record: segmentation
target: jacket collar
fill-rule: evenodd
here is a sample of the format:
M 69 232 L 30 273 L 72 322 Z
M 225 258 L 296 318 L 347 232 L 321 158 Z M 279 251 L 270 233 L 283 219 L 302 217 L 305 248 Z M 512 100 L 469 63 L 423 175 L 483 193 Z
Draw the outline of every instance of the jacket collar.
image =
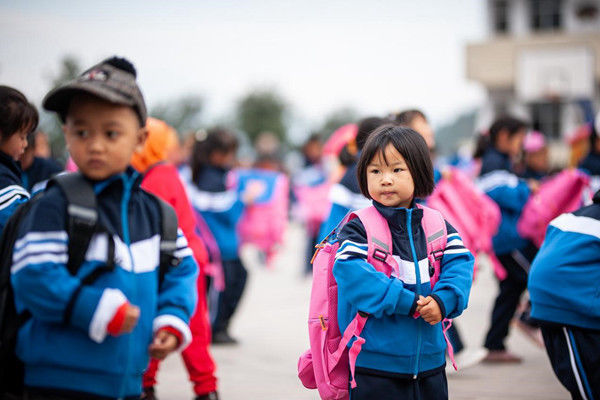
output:
M 22 171 L 19 163 L 15 161 L 12 157 L 5 153 L 1 151 L 0 152 L 0 164 L 5 165 L 10 171 L 14 173 L 19 180 L 21 179 L 21 175 Z
M 411 214 L 411 224 L 414 228 L 420 225 L 423 215 L 423 210 L 417 207 L 413 198 L 410 208 L 399 207 L 397 208 L 384 206 L 373 199 L 373 204 L 380 214 L 387 220 L 390 227 L 405 229 L 407 225 L 409 210 Z
M 123 187 L 129 186 L 132 189 L 140 186 L 144 175 L 139 174 L 132 166 L 128 166 L 126 170 L 120 173 L 110 176 L 110 177 L 100 181 L 91 181 L 92 185 L 93 183 L 94 190 L 97 194 L 103 191 L 108 188 L 119 184 Z

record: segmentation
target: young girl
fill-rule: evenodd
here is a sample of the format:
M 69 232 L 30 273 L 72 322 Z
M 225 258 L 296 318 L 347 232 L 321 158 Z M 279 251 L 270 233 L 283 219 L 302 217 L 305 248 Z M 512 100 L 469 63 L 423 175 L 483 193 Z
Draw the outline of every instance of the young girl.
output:
M 24 95 L 15 89 L 7 86 L 0 86 L 0 231 L 2 230 L 8 219 L 20 204 L 29 199 L 29 193 L 23 186 L 21 178 L 22 171 L 17 163 L 27 147 L 27 136 L 36 129 L 38 122 L 38 113 L 34 106 L 28 101 Z
M 498 232 L 493 239 L 493 247 L 496 255 L 506 272 L 506 278 L 499 283 L 500 291 L 495 301 L 491 319 L 491 325 L 483 345 L 489 350 L 484 362 L 520 362 L 521 358 L 507 351 L 503 342 L 508 335 L 510 323 L 515 313 L 522 294 L 526 289 L 529 266 L 538 250 L 530 241 L 520 236 L 516 227 L 523 208 L 527 201 L 532 190 L 536 190 L 537 182 L 530 181 L 531 189 L 525 180 L 519 178 L 514 174 L 512 161 L 520 154 L 528 125 L 519 119 L 508 116 L 497 119 L 490 127 L 487 146 L 480 146 L 475 156 L 480 155 L 482 162 L 480 176 L 477 183 L 480 188 L 497 203 L 500 208 L 502 217 Z
M 238 196 L 235 190 L 227 187 L 226 183 L 228 172 L 234 165 L 238 142 L 234 134 L 224 129 L 217 128 L 207 132 L 202 130 L 196 133 L 189 169 L 180 171 L 192 205 L 203 217 L 215 238 L 220 250 L 225 278 L 225 291 L 218 293 L 210 288 L 209 303 L 212 326 L 212 342 L 222 344 L 231 344 L 237 342 L 229 334 L 228 329 L 230 320 L 235 311 L 242 296 L 246 284 L 247 272 L 239 257 L 239 240 L 236 228 L 245 204 Z
M 440 321 L 458 316 L 466 308 L 471 285 L 474 258 L 464 246 L 456 230 L 446 222 L 448 241 L 442 260 L 441 275 L 433 290 L 431 289 L 426 240 L 422 225 L 423 211 L 415 206 L 414 197 L 427 197 L 433 189 L 433 169 L 426 143 L 418 133 L 409 128 L 392 125 L 385 125 L 374 131 L 365 144 L 358 163 L 357 174 L 361 191 L 388 222 L 393 244 L 393 256 L 399 266 L 399 275 L 389 277 L 366 262 L 368 248 L 365 228 L 359 219 L 353 219 L 342 228 L 338 238 L 340 243 L 333 271 L 338 287 L 338 316 L 341 333 L 359 310 L 370 315 L 362 334 L 366 341 L 357 359 L 355 376 L 357 387 L 351 390 L 351 399 L 401 398 L 406 399 L 448 399 L 448 391 L 444 367 L 446 346 Z

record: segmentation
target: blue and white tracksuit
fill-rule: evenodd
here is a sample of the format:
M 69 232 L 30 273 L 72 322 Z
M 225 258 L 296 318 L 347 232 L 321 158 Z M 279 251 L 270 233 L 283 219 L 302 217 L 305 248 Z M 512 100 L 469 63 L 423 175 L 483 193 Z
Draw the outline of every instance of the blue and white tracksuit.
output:
M 333 185 L 330 190 L 329 199 L 332 204 L 328 216 L 322 224 L 318 237 L 319 242 L 323 240 L 330 232 L 332 232 L 349 211 L 352 211 L 372 205 L 371 201 L 362 194 L 359 187 L 357 176 L 357 164 L 353 163 L 346 171 L 343 177 L 339 183 Z
M 222 261 L 239 259 L 239 236 L 237 232 L 237 225 L 244 209 L 244 203 L 240 200 L 236 188 L 226 188 L 227 170 L 209 165 L 205 165 L 202 169 L 196 182 L 192 181 L 191 169 L 187 167 L 180 168 L 180 175 L 185 185 L 187 194 L 194 209 L 201 214 L 212 233 L 219 247 Z
M 425 234 L 421 223 L 424 212 L 418 208 L 388 208 L 374 201 L 375 206 L 388 222 L 392 237 L 393 257 L 398 261 L 400 277 L 388 277 L 367 262 L 367 241 L 365 227 L 359 219 L 353 219 L 343 227 L 338 237 L 340 244 L 333 269 L 333 273 L 338 285 L 338 321 L 342 333 L 359 310 L 371 314 L 361 335 L 366 341 L 356 361 L 357 371 L 363 370 L 400 377 L 414 377 L 444 366 L 446 345 L 440 324 L 431 326 L 421 318 L 413 319 L 419 296 L 432 296 L 440 306 L 443 317 L 454 318 L 461 314 L 467 306 L 472 279 L 474 257 L 464 246 L 459 235 L 453 227 L 446 222 L 448 241 L 442 260 L 440 279 L 431 291 Z
M 30 194 L 24 187 L 21 180 L 21 169 L 16 161 L 12 157 L 1 151 L 0 152 L 0 232 L 1 232 L 9 218 L 15 211 L 19 205 L 25 202 L 30 198 Z
M 507 273 L 506 278 L 499 283 L 500 290 L 493 307 L 490 327 L 487 333 L 484 345 L 487 349 L 501 351 L 505 350 L 504 342 L 508 334 L 511 321 L 519 304 L 521 295 L 525 291 L 527 282 L 527 272 L 537 249 L 530 241 L 520 236 L 517 230 L 517 224 L 523 209 L 530 195 L 530 190 L 525 180 L 519 178 L 512 172 L 509 156 L 492 147 L 485 152 L 482 158 L 482 166 L 477 185 L 481 189 L 497 203 L 501 211 L 501 222 L 497 233 L 492 239 L 493 247 L 498 259 Z
M 230 320 L 237 308 L 245 289 L 247 278 L 247 271 L 239 258 L 239 236 L 237 230 L 237 225 L 244 209 L 244 205 L 239 196 L 236 188 L 226 188 L 226 182 L 228 170 L 206 164 L 202 169 L 196 182 L 192 181 L 191 168 L 185 167 L 179 171 L 185 185 L 187 194 L 194 209 L 201 214 L 212 233 L 220 249 L 226 289 L 222 292 L 217 292 L 211 286 L 209 296 L 209 308 L 213 335 L 227 331 Z
M 196 303 L 196 286 L 197 266 L 183 234 L 179 231 L 175 256 L 182 259 L 179 265 L 168 270 L 159 289 L 159 249 L 161 229 L 161 213 L 157 201 L 140 188 L 140 177 L 131 167 L 124 172 L 101 182 L 93 182 L 97 200 L 100 225 L 107 231 L 94 234 L 82 265 L 73 277 L 66 268 L 68 248 L 66 200 L 59 186 L 50 187 L 35 203 L 22 222 L 14 249 L 11 276 L 18 313 L 27 310 L 33 315 L 19 331 L 16 352 L 25 364 L 25 385 L 32 387 L 91 394 L 113 398 L 137 396 L 141 393 L 142 375 L 148 363 L 148 348 L 157 329 L 169 326 L 180 332 L 184 340 L 179 348 L 184 348 L 191 340 L 188 322 Z M 140 308 L 140 316 L 133 332 L 114 337 L 107 334 L 107 326 L 117 310 L 126 301 Z M 81 285 L 81 279 L 106 262 L 109 236 L 115 243 L 115 270 L 104 273 L 91 285 Z
M 600 292 L 599 288 L 600 276 L 600 191 L 594 197 L 594 203 L 571 213 L 565 213 L 554 219 L 547 228 L 545 239 L 531 267 L 528 284 L 532 306 L 531 317 L 540 323 L 549 357 L 558 378 L 572 394 L 574 398 L 600 399 L 600 318 Z
M 476 185 L 499 205 L 501 212 L 501 222 L 497 233 L 493 238 L 493 247 L 496 255 L 501 255 L 525 248 L 529 244 L 528 240 L 521 237 L 517 231 L 517 223 L 522 210 L 530 195 L 530 191 L 526 181 L 518 178 L 512 171 L 509 156 L 491 147 L 482 157 L 482 166 L 479 178 Z

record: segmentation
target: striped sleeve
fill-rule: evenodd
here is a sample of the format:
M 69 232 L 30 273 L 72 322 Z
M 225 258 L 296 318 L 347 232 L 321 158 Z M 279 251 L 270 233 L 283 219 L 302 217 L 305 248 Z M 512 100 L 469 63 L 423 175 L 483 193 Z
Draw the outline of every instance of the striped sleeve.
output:
M 184 235 L 183 234 L 182 230 L 178 228 L 178 235 L 176 243 L 176 250 L 174 254 L 175 257 L 180 259 L 184 258 L 188 256 L 193 256 L 192 250 L 188 247 L 188 242 Z
M 0 189 L 0 230 L 2 230 L 10 217 L 16 210 L 19 205 L 25 202 L 30 198 L 30 194 L 22 187 L 18 185 L 10 185 Z

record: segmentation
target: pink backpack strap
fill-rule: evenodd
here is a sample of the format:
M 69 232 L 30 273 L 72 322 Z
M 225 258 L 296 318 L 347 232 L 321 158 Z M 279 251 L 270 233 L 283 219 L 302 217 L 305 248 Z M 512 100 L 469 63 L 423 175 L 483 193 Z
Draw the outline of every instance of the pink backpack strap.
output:
M 357 216 L 361 221 L 366 231 L 367 236 L 368 248 L 367 262 L 374 266 L 379 271 L 384 272 L 388 275 L 399 276 L 399 266 L 396 260 L 393 259 L 392 250 L 392 242 L 391 233 L 387 221 L 377 210 L 373 205 L 365 208 L 357 210 L 353 214 Z
M 439 211 L 421 205 L 417 205 L 423 212 L 422 224 L 427 242 L 427 253 L 429 262 L 430 274 L 430 283 L 432 290 L 438 281 L 441 271 L 441 262 L 447 243 L 447 232 L 445 220 Z M 455 361 L 453 348 L 447 334 L 448 329 L 452 326 L 452 319 L 445 318 L 442 322 L 443 335 L 447 345 L 448 356 L 455 370 L 457 370 L 457 366 Z
M 421 205 L 417 205 L 423 212 L 422 224 L 427 242 L 427 254 L 429 262 L 430 274 L 431 277 L 430 282 L 432 289 L 439 279 L 441 268 L 441 261 L 446 247 L 448 234 L 447 233 L 446 224 L 442 214 L 438 211 Z

